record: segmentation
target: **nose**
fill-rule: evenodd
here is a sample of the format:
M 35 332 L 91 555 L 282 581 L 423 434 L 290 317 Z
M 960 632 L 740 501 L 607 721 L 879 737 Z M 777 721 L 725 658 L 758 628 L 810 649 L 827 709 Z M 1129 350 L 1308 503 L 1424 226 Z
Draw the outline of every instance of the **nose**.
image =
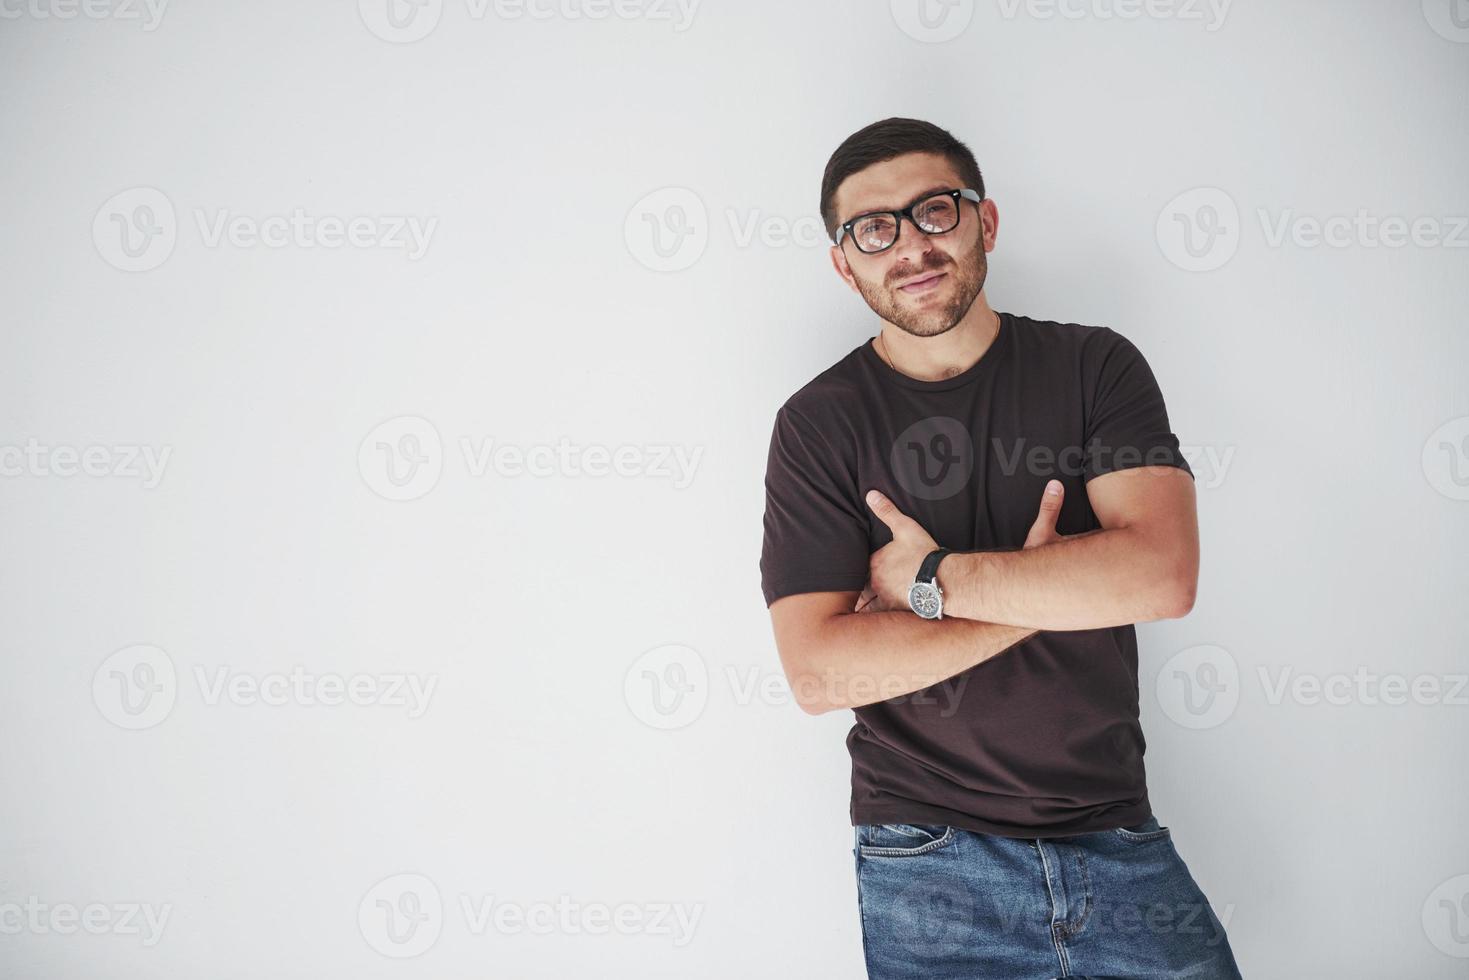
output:
M 889 250 L 894 264 L 901 264 L 905 258 L 911 259 L 915 272 L 924 267 L 924 257 L 934 249 L 929 237 L 906 216 L 902 216 L 899 220 L 897 240 Z

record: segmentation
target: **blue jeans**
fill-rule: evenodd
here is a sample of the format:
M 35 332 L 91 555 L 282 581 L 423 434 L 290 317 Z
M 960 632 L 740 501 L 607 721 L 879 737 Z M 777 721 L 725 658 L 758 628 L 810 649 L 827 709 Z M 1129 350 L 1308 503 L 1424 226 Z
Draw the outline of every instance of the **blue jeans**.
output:
M 1224 928 L 1173 845 L 1170 830 L 1152 817 L 1136 826 L 1059 838 L 1013 839 L 945 826 L 909 824 L 858 825 L 854 830 L 859 906 L 868 976 L 873 980 L 921 978 L 928 980 L 1044 980 L 1061 977 L 1215 980 L 1240 977 Z

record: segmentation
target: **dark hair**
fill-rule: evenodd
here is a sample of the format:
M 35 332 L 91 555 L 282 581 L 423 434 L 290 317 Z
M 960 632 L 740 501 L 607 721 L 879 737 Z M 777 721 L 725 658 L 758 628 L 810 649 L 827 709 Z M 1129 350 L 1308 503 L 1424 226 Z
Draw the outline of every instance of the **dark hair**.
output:
M 926 152 L 942 155 L 956 168 L 963 183 L 985 197 L 983 178 L 974 155 L 964 143 L 942 128 L 922 120 L 892 117 L 871 124 L 847 137 L 829 159 L 822 179 L 820 213 L 830 239 L 834 240 L 840 223 L 834 211 L 834 200 L 840 184 L 850 176 L 871 166 L 907 153 Z

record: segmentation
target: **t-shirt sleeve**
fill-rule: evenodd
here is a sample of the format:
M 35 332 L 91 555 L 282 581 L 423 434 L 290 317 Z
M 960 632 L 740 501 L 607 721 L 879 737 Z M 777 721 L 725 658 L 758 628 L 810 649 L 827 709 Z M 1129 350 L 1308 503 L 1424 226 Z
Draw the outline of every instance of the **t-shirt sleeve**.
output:
M 867 522 L 851 465 L 843 461 L 839 445 L 823 435 L 803 415 L 786 405 L 778 412 L 772 432 L 765 478 L 764 536 L 760 564 L 762 587 L 767 607 L 786 595 L 810 592 L 860 590 L 866 585 L 870 552 Z
M 1087 416 L 1085 429 L 1084 480 L 1089 481 L 1098 475 L 1138 466 L 1169 465 L 1194 474 L 1180 448 L 1179 440 L 1171 430 L 1164 399 L 1150 366 L 1136 346 L 1117 332 L 1103 327 L 1099 343 L 1087 360 Z

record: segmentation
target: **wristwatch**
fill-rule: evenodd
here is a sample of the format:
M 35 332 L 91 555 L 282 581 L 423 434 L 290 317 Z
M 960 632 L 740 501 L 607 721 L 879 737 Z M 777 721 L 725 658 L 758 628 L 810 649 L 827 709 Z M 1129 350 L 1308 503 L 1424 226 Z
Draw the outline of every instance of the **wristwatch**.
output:
M 951 549 L 938 548 L 926 556 L 914 582 L 909 588 L 908 599 L 910 608 L 919 616 L 926 619 L 942 619 L 943 593 L 937 582 L 937 571 L 940 563 L 945 556 L 952 553 Z

